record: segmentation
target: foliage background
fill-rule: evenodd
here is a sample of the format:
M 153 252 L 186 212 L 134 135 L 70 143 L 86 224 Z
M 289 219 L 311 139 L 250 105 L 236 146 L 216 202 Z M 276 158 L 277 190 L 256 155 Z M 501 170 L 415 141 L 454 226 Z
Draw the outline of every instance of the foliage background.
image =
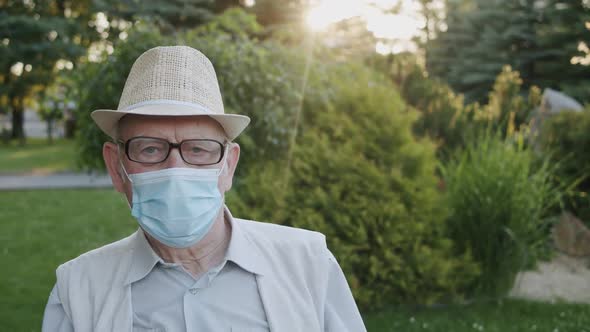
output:
M 0 68 L 0 112 L 13 112 L 13 136 L 23 138 L 17 122 L 25 105 L 50 84 L 66 84 L 68 95 L 78 103 L 78 165 L 87 170 L 105 169 L 99 152 L 106 138 L 88 117 L 91 110 L 116 107 L 132 62 L 144 51 L 156 45 L 186 44 L 198 48 L 210 57 L 217 71 L 227 113 L 248 114 L 254 120 L 238 141 L 243 151 L 235 187 L 227 202 L 238 216 L 323 231 L 346 273 L 358 303 L 364 308 L 378 308 L 393 304 L 429 304 L 488 294 L 503 297 L 522 263 L 517 253 L 526 252 L 529 267 L 546 251 L 550 216 L 562 210 L 557 201 L 565 184 L 576 188 L 564 206 L 583 217 L 588 216 L 588 161 L 584 150 L 588 145 L 588 112 L 561 115 L 547 122 L 538 145 L 525 140 L 532 112 L 540 103 L 542 87 L 558 88 L 588 102 L 589 67 L 573 61 L 588 54 L 578 47 L 590 39 L 589 6 L 583 1 L 449 0 L 443 12 L 432 9 L 433 0 L 420 0 L 422 12 L 428 19 L 420 45 L 423 57 L 409 53 L 381 56 L 372 51 L 376 38 L 350 19 L 323 33 L 311 33 L 302 26 L 306 6 L 299 0 L 258 0 L 253 8 L 244 10 L 238 0 L 134 1 L 86 0 L 78 1 L 15 2 L 0 1 Z M 19 76 L 11 72 L 15 60 L 33 64 Z M 57 60 L 70 60 L 76 70 L 57 73 Z M 326 42 L 337 35 L 345 46 L 333 47 Z M 108 27 L 96 27 L 99 16 L 108 18 Z M 560 166 L 557 170 L 547 166 L 548 160 Z M 449 29 L 439 29 L 443 21 Z

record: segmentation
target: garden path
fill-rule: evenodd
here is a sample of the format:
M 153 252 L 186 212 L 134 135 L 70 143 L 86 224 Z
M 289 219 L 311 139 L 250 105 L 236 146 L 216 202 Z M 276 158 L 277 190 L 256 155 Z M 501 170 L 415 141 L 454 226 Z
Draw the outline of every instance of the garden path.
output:
M 113 187 L 109 175 L 89 173 L 60 173 L 58 174 L 41 175 L 19 174 L 0 174 L 0 190 L 20 190 L 43 189 L 70 188 L 104 188 Z

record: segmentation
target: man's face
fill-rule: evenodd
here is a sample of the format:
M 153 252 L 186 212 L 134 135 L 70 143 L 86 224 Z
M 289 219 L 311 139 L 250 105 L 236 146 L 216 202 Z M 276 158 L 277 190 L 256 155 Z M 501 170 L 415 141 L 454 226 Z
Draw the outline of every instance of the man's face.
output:
M 125 142 L 135 137 L 151 137 L 164 139 L 175 144 L 188 139 L 210 139 L 223 143 L 227 141 L 224 132 L 218 122 L 206 116 L 169 117 L 133 115 L 127 115 L 119 122 L 119 140 Z M 117 147 L 115 143 L 108 142 L 103 145 L 103 156 L 114 186 L 116 190 L 126 195 L 127 199 L 131 203 L 132 193 L 131 184 L 121 168 L 121 163 L 129 174 L 141 173 L 169 168 L 221 168 L 223 163 L 225 163 L 224 171 L 220 174 L 218 186 L 220 191 L 223 195 L 231 188 L 233 176 L 239 157 L 240 147 L 235 143 L 228 143 L 224 159 L 218 164 L 207 166 L 196 166 L 185 163 L 178 149 L 172 149 L 167 159 L 160 163 L 154 164 L 144 164 L 132 161 L 126 156 L 123 146 Z

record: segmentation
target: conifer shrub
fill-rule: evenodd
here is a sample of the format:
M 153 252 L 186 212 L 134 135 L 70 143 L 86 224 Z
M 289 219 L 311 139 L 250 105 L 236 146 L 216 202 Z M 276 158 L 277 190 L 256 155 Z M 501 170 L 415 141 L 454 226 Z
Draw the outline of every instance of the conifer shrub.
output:
M 475 105 L 465 105 L 463 96 L 455 94 L 450 87 L 438 79 L 429 77 L 424 67 L 420 65 L 416 56 L 408 54 L 398 54 L 386 56 L 376 55 L 371 58 L 369 64 L 376 70 L 383 71 L 395 85 L 406 104 L 414 108 L 420 116 L 414 123 L 413 128 L 415 134 L 420 137 L 428 137 L 435 142 L 439 156 L 443 157 L 451 151 L 461 147 L 472 131 L 473 123 L 470 117 Z
M 410 105 L 416 108 L 421 115 L 414 125 L 414 131 L 419 136 L 428 136 L 438 144 L 440 153 L 445 153 L 460 148 L 466 140 L 471 130 L 472 121 L 466 121 L 470 109 L 465 106 L 463 96 L 455 94 L 448 85 L 435 78 L 429 78 L 424 68 L 418 64 L 410 61 L 405 61 L 396 65 L 392 65 L 390 75 L 399 87 L 403 98 Z
M 452 242 L 446 235 L 445 220 L 448 211 L 443 203 L 435 171 L 436 162 L 434 144 L 426 139 L 416 139 L 412 133 L 412 125 L 418 115 L 405 105 L 394 88 L 385 78 L 361 66 L 348 64 L 324 64 L 314 67 L 303 111 L 303 119 L 290 161 L 282 160 L 260 164 L 256 169 L 249 170 L 238 191 L 231 197 L 230 202 L 240 215 L 319 231 L 327 236 L 328 245 L 339 261 L 348 279 L 358 303 L 362 308 L 375 308 L 387 304 L 421 304 L 447 300 L 460 296 L 465 287 L 479 271 L 466 252 L 457 255 Z

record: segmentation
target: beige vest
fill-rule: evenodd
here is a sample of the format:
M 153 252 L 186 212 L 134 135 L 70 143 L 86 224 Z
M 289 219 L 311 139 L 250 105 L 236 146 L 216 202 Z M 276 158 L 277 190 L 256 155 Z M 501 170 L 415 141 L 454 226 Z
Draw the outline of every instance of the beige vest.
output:
M 252 250 L 264 263 L 264 272 L 256 276 L 259 291 L 271 331 L 324 331 L 324 308 L 328 277 L 326 258 L 332 254 L 327 250 L 324 236 L 319 233 L 270 224 L 236 219 L 244 233 L 252 245 Z M 57 272 L 57 285 L 58 293 L 66 314 L 71 321 L 75 331 L 132 331 L 132 317 L 131 284 L 126 281 L 132 264 L 132 254 L 141 231 L 137 231 L 129 237 L 84 254 L 58 267 Z

